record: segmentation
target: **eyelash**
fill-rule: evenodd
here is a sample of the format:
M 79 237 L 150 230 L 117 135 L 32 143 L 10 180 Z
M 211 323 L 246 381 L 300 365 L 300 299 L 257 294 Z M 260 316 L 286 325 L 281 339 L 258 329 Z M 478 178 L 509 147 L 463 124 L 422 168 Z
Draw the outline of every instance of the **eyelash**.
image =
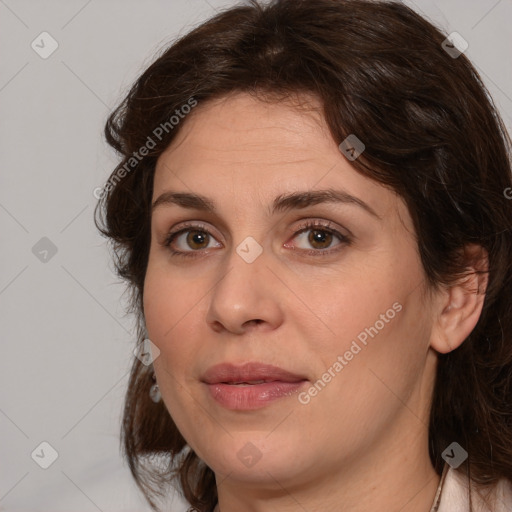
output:
M 348 236 L 343 234 L 331 227 L 331 223 L 323 224 L 312 221 L 306 221 L 294 234 L 293 239 L 304 232 L 314 229 L 328 233 L 338 238 L 340 242 L 334 249 L 316 250 L 297 249 L 298 251 L 314 256 L 326 256 L 339 251 L 341 246 L 348 246 L 352 243 L 352 239 Z M 173 256 L 183 257 L 187 258 L 200 257 L 205 250 L 177 251 L 171 247 L 172 242 L 180 235 L 191 231 L 195 231 L 208 234 L 209 236 L 213 236 L 204 225 L 198 224 L 186 223 L 177 231 L 169 233 L 163 243 L 163 246 L 167 248 Z

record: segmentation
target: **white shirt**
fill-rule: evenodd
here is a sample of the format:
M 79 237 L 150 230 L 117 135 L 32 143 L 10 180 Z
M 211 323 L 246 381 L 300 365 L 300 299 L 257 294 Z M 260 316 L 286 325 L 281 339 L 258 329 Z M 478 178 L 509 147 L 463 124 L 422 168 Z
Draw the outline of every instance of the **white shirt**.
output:
M 430 512 L 469 512 L 469 494 L 468 477 L 463 473 L 450 467 L 446 462 L 445 464 L 436 496 Z M 489 497 L 495 501 L 494 506 L 487 505 L 473 481 L 471 486 L 472 492 L 472 506 L 473 512 L 508 512 L 512 511 L 512 483 L 503 477 L 489 493 Z

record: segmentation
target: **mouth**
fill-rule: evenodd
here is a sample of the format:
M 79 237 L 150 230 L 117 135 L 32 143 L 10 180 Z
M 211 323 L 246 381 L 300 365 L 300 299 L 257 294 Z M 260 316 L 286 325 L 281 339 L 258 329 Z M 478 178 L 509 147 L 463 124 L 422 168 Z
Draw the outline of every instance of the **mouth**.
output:
M 261 384 L 268 382 L 272 382 L 273 381 L 260 380 L 256 380 L 258 381 L 242 382 L 226 382 L 222 384 L 227 384 L 239 386 L 245 386 Z
M 206 371 L 201 380 L 208 388 L 210 396 L 218 404 L 230 410 L 252 410 L 262 408 L 279 399 L 291 396 L 308 382 L 305 376 L 291 372 L 275 366 L 256 362 L 252 362 L 242 365 L 224 364 L 213 366 Z

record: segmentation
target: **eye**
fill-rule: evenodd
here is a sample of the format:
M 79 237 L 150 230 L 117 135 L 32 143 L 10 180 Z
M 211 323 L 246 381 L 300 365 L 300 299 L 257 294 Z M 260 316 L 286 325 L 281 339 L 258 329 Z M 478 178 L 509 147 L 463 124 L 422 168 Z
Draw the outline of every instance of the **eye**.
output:
M 298 244 L 285 243 L 284 247 L 299 251 L 303 253 L 315 256 L 331 254 L 340 250 L 343 246 L 350 245 L 351 239 L 332 227 L 330 223 L 324 223 L 308 221 L 295 233 L 292 239 L 298 240 Z M 215 239 L 206 226 L 197 224 L 187 224 L 168 234 L 163 245 L 169 249 L 172 255 L 180 257 L 193 257 L 200 256 L 204 250 L 222 247 L 222 244 Z
M 330 223 L 325 224 L 309 221 L 292 237 L 300 243 L 292 245 L 287 242 L 284 246 L 293 249 L 298 249 L 312 255 L 326 255 L 339 250 L 345 245 L 349 245 L 351 241 L 349 237 L 343 234 L 331 227 Z
M 197 252 L 215 247 L 222 247 L 222 244 L 219 243 L 203 225 L 190 225 L 182 226 L 182 229 L 169 233 L 165 240 L 163 245 L 169 249 L 173 255 L 188 256 L 195 256 Z M 217 244 L 213 244 L 214 240 Z

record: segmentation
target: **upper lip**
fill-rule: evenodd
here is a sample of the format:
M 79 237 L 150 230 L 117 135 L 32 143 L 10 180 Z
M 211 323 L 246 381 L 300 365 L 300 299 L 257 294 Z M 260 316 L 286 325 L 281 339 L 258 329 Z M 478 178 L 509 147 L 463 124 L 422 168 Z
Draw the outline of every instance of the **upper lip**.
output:
M 220 364 L 210 367 L 202 376 L 201 380 L 207 384 L 228 383 L 239 383 L 253 381 L 262 381 L 270 382 L 274 381 L 289 382 L 298 382 L 308 380 L 303 375 L 296 374 L 275 366 L 258 362 L 250 362 L 242 365 L 238 365 L 227 363 Z

